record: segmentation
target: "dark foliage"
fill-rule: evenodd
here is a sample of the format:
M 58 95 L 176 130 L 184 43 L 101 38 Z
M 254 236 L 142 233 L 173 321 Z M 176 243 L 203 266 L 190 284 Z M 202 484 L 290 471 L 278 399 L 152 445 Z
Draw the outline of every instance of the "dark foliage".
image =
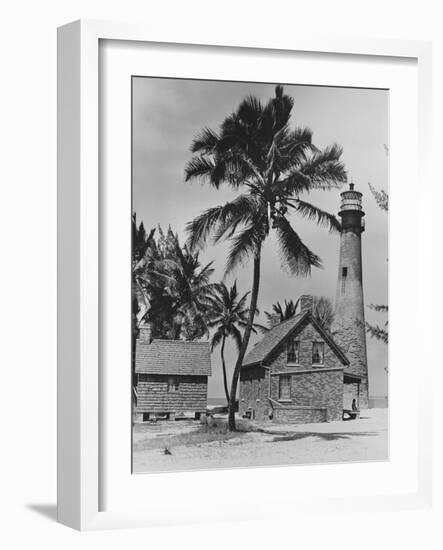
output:
M 151 323 L 153 337 L 160 338 L 194 340 L 208 334 L 207 324 L 210 313 L 210 300 L 218 286 L 210 282 L 213 271 L 211 264 L 201 266 L 198 253 L 190 251 L 188 246 L 181 246 L 177 236 L 170 227 L 165 234 L 160 226 L 157 231 L 159 236 L 155 236 L 156 231 L 152 230 L 147 237 L 142 223 L 138 228 L 133 220 L 133 317 L 135 321 L 135 331 L 142 320 Z

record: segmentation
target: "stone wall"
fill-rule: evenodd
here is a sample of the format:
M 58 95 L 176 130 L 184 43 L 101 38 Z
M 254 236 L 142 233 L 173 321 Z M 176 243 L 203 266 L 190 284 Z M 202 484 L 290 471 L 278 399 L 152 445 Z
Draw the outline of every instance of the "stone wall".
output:
M 346 371 L 360 376 L 362 380 L 360 387 L 360 408 L 368 408 L 368 396 L 369 392 L 368 385 L 368 375 L 366 353 L 366 339 L 364 321 L 339 319 L 333 324 L 334 337 L 350 361 L 350 365 Z
M 290 375 L 291 379 L 290 388 L 290 401 L 279 402 L 279 382 L 280 374 L 273 374 L 271 377 L 271 397 L 274 409 L 289 407 L 308 407 L 327 410 L 323 421 L 341 420 L 342 416 L 343 402 L 343 368 L 335 368 L 333 369 L 323 369 L 304 371 L 293 371 Z
M 269 414 L 271 409 L 268 397 L 269 387 L 269 377 L 268 370 L 262 367 L 249 367 L 242 370 L 240 375 L 239 396 L 239 415 L 242 417 L 247 411 L 251 411 L 251 418 L 261 421 L 269 420 Z

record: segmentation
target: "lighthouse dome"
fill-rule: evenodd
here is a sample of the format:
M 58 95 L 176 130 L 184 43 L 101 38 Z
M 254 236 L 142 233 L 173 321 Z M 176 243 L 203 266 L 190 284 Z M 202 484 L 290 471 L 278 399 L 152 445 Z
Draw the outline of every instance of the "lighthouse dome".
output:
M 357 210 L 362 211 L 362 193 L 354 189 L 354 185 L 355 184 L 351 183 L 348 190 L 341 193 L 341 211 L 346 210 Z

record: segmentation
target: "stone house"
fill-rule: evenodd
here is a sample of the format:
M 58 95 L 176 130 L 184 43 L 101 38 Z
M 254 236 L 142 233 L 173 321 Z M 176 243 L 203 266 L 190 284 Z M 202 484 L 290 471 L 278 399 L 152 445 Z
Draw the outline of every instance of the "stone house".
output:
M 135 368 L 133 384 L 134 390 L 134 399 L 133 418 L 137 423 L 159 417 L 164 417 L 171 419 L 182 413 L 193 413 L 196 419 L 206 412 L 207 404 L 207 398 L 208 378 L 211 374 L 210 349 L 208 343 L 190 341 L 151 339 L 151 330 L 149 325 L 141 325 L 139 337 L 136 342 L 135 357 Z
M 312 296 L 301 296 L 300 301 L 300 313 L 288 320 L 274 325 L 250 351 L 245 358 L 240 375 L 239 398 L 239 411 L 241 416 L 247 416 L 261 421 L 270 419 L 276 422 L 294 422 L 299 423 L 324 422 L 342 419 L 343 408 L 351 408 L 352 398 L 358 399 L 360 377 L 349 372 L 349 361 L 330 333 L 324 330 L 312 315 Z

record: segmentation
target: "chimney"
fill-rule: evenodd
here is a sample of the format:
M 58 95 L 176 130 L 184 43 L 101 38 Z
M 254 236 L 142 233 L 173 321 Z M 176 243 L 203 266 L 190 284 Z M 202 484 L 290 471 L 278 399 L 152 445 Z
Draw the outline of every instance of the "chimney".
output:
M 280 324 L 281 322 L 280 316 L 281 315 L 273 313 L 275 314 L 271 314 L 268 320 L 268 325 L 269 329 L 271 329 Z
M 139 333 L 138 340 L 141 342 L 145 343 L 150 344 L 152 340 L 151 337 L 151 325 L 148 323 L 144 323 L 140 325 L 139 329 Z
M 313 296 L 309 295 L 302 295 L 300 298 L 300 313 L 306 313 L 307 311 L 312 312 L 313 308 Z

